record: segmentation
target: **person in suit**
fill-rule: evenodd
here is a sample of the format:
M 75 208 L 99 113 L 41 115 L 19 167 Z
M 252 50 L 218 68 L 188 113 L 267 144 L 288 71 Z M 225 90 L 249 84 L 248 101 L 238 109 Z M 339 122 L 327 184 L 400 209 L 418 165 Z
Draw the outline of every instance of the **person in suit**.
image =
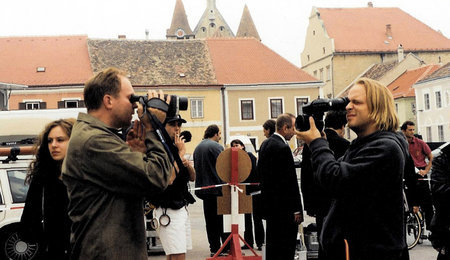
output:
M 303 211 L 292 152 L 287 142 L 295 135 L 295 116 L 291 114 L 281 114 L 276 121 L 276 132 L 262 144 L 259 154 L 259 159 L 257 165 L 257 171 L 261 178 L 261 194 L 264 207 L 263 213 L 266 220 L 266 259 L 270 260 L 277 259 L 293 259 L 295 254 L 297 231 L 298 233 L 298 226 L 303 220 Z
M 321 232 L 324 219 L 331 205 L 331 195 L 314 180 L 314 175 L 311 162 L 311 152 L 308 146 L 305 144 L 302 155 L 301 176 L 302 181 L 301 186 L 305 210 L 307 214 L 316 218 L 317 235 Z M 345 132 L 345 126 L 347 122 L 346 115 L 346 111 L 329 111 L 326 116 L 325 121 L 325 127 L 324 131 L 330 148 L 333 152 L 336 159 L 338 159 L 344 155 L 350 144 L 350 142 L 343 137 Z M 319 246 L 319 258 L 320 260 L 323 253 Z

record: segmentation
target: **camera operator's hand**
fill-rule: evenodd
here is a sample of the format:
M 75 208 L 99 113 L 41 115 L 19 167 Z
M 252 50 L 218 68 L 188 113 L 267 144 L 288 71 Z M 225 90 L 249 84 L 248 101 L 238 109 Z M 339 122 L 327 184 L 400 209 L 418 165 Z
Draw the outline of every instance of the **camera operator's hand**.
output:
M 148 116 L 144 116 L 144 113 L 142 104 L 138 103 L 138 115 L 140 120 L 144 123 L 146 132 L 147 131 L 152 131 L 153 127 Z M 156 116 L 158 120 L 162 123 L 165 121 L 166 116 L 166 112 L 160 110 L 155 108 L 147 107 L 147 112 Z M 153 98 L 158 98 L 164 101 L 164 95 L 162 91 L 157 92 L 154 90 L 149 90 L 148 93 L 148 98 L 149 100 Z M 167 98 L 166 103 L 170 105 L 170 95 L 168 95 Z
M 185 142 L 184 137 L 179 135 L 179 133 L 176 133 L 175 136 L 174 143 L 175 145 L 178 149 L 178 151 L 180 158 L 183 158 L 186 152 Z
M 295 130 L 296 132 L 297 138 L 303 140 L 309 146 L 311 142 L 315 139 L 322 137 L 321 133 L 320 133 L 315 124 L 313 117 L 309 117 L 310 127 L 310 129 L 306 131 L 301 132 L 297 130 Z
M 129 131 L 126 137 L 126 141 L 132 151 L 138 151 L 144 153 L 146 153 L 145 137 L 145 131 L 144 127 L 140 121 L 136 120 L 135 120 L 133 124 L 133 128 Z

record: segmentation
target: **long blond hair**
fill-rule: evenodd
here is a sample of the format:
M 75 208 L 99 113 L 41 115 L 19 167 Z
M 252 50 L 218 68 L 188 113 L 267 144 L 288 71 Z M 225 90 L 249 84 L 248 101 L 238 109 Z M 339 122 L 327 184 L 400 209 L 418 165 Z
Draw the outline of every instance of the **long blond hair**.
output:
M 397 131 L 399 124 L 399 120 L 395 110 L 394 101 L 392 93 L 384 86 L 380 82 L 367 78 L 360 78 L 354 85 L 358 84 L 363 86 L 366 92 L 367 103 L 369 111 L 369 117 L 376 125 L 378 130 L 391 131 Z

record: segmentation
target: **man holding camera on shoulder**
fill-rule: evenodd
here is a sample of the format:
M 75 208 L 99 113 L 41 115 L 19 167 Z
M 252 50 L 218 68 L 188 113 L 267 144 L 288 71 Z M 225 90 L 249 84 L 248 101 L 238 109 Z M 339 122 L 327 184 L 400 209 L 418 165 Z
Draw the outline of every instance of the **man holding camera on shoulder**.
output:
M 72 259 L 147 259 L 143 205 L 144 197 L 152 197 L 163 191 L 174 177 L 174 171 L 166 151 L 156 135 L 148 115 L 154 115 L 160 122 L 164 122 L 166 115 L 164 111 L 150 106 L 145 112 L 142 105 L 130 102 L 130 97 L 135 93 L 125 73 L 115 68 L 108 68 L 98 73 L 85 84 L 84 98 L 88 113 L 80 113 L 73 128 L 68 150 L 62 169 L 64 182 L 68 189 L 69 201 L 69 216 L 73 222 L 71 232 Z M 166 103 L 162 92 L 149 91 L 148 98 L 161 109 L 166 108 L 171 98 Z M 121 139 L 119 129 L 129 126 L 136 106 L 141 120 L 135 121 L 132 129 L 128 133 L 126 142 Z
M 335 158 L 325 139 L 321 138 L 321 134 L 317 128 L 313 118 L 309 118 L 310 129 L 302 132 L 297 131 L 297 137 L 305 141 L 310 148 L 315 180 L 331 195 L 332 199 L 330 210 L 325 218 L 320 238 L 324 254 L 323 259 L 382 260 L 388 260 L 409 259 L 405 238 L 403 198 L 403 174 L 405 166 L 405 159 L 408 153 L 407 143 L 401 135 L 395 132 L 398 127 L 398 119 L 396 114 L 392 95 L 387 88 L 376 81 L 361 77 L 349 91 L 349 102 L 346 107 L 348 125 L 358 136 L 351 144 L 344 156 L 339 159 Z

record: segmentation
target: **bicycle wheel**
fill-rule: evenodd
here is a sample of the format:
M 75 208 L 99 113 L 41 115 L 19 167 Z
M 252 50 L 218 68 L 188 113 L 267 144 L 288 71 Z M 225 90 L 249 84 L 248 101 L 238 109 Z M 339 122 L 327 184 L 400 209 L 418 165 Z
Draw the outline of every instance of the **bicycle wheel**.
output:
M 418 215 L 411 212 L 409 212 L 408 214 L 407 212 L 406 227 L 406 237 L 408 249 L 411 249 L 416 246 L 420 239 L 421 234 L 422 232 L 422 228 L 419 216 Z

